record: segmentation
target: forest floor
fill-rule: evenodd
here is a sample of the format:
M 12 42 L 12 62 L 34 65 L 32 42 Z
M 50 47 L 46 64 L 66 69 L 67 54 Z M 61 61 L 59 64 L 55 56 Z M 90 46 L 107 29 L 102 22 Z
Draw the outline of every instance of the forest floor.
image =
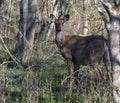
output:
M 112 86 L 111 86 L 109 81 L 107 78 L 107 73 L 103 65 L 102 63 L 100 67 L 101 68 L 102 74 L 105 79 L 106 80 L 99 81 L 94 70 L 90 67 L 86 66 L 81 66 L 79 72 L 79 76 L 78 85 L 74 84 L 73 89 L 71 96 L 70 95 L 68 91 L 69 91 L 68 84 L 68 78 L 69 80 L 67 73 L 66 64 L 64 60 L 61 56 L 58 50 L 54 44 L 55 43 L 50 43 L 42 42 L 44 43 L 35 44 L 35 45 L 32 58 L 30 63 L 28 67 L 26 68 L 21 68 L 18 66 L 10 66 L 6 65 L 7 63 L 8 54 L 1 52 L 1 57 L 3 62 L 1 62 L 0 69 L 0 103 L 114 103 L 113 97 L 112 94 Z M 14 49 L 11 49 L 12 47 L 8 49 L 11 51 Z

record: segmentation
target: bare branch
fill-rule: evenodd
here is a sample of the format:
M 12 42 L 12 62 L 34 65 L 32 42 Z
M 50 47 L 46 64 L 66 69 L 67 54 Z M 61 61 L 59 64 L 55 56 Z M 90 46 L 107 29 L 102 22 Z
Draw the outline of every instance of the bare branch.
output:
M 8 53 L 12 60 L 21 68 L 24 68 L 22 66 L 11 53 L 8 48 L 3 39 L 1 35 L 0 34 L 0 39 L 3 45 L 3 48 L 6 53 Z
M 117 1 L 115 0 L 113 0 L 114 4 L 117 5 Z
M 107 18 L 100 7 L 96 6 L 95 6 L 97 9 L 104 22 L 106 25 L 107 21 L 108 23 Z
M 109 0 L 100 0 L 100 1 L 104 7 L 107 7 L 108 9 L 112 8 L 112 5 L 107 1 Z M 114 0 L 114 1 L 115 1 L 116 0 Z
M 107 1 L 109 0 L 100 0 L 101 3 L 107 12 L 109 16 L 111 14 L 110 11 L 112 7 L 112 5 Z
M 116 6 L 120 5 L 120 0 L 113 0 L 114 5 Z

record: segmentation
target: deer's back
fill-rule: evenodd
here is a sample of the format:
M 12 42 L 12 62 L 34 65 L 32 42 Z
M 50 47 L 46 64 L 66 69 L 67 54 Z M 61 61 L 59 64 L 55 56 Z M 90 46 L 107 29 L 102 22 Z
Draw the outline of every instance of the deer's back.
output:
M 100 62 L 100 60 L 101 60 L 103 56 L 105 51 L 104 47 L 104 43 L 107 43 L 107 41 L 103 36 L 99 36 L 95 35 L 89 36 L 83 37 L 85 36 L 78 36 L 74 35 L 72 36 L 68 36 L 64 37 L 68 39 L 65 39 L 63 46 L 61 50 L 62 53 L 65 58 L 69 58 L 67 57 L 71 58 L 77 62 L 80 62 L 82 64 L 89 64 L 91 60 L 98 62 Z

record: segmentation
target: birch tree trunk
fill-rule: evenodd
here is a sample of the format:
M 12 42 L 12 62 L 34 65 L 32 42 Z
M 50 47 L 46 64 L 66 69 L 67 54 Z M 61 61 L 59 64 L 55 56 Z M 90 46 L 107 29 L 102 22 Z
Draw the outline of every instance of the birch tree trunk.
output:
M 27 63 L 29 61 L 32 51 L 34 38 L 35 28 L 36 10 L 37 12 L 37 0 L 21 0 L 20 7 L 20 17 L 19 28 L 18 39 L 16 49 L 16 53 L 15 55 L 18 61 L 22 64 Z
M 104 21 L 106 28 L 108 32 L 109 39 L 110 45 L 111 59 L 113 74 L 113 95 L 116 102 L 116 103 L 120 103 L 120 1 L 118 0 L 114 0 L 111 2 L 107 0 L 100 0 L 100 2 L 101 2 L 109 17 L 109 20 L 107 20 L 107 18 L 104 14 L 100 9 L 98 9 Z
M 88 34 L 88 15 L 87 11 L 88 5 L 90 2 L 90 0 L 84 0 L 83 3 L 83 7 L 84 15 L 84 19 L 83 30 L 83 34 L 86 35 Z
M 53 0 L 53 4 L 52 13 L 53 14 L 56 16 L 57 16 L 57 5 L 58 1 L 57 0 Z M 53 29 L 54 25 L 54 23 L 50 23 L 46 36 L 45 40 L 46 39 L 47 41 L 50 36 L 51 30 Z

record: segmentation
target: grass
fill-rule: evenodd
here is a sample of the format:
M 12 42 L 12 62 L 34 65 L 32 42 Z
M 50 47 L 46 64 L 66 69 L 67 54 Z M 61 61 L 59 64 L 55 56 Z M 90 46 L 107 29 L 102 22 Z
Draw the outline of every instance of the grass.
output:
M 63 58 L 62 58 L 55 45 L 49 42 L 48 43 L 44 43 L 36 44 L 36 45 L 34 49 L 33 54 L 30 65 L 28 69 L 23 69 L 16 66 L 17 67 L 8 67 L 4 65 L 1 65 L 0 68 L 0 103 L 114 103 L 112 95 L 112 88 L 109 83 L 108 81 L 97 81 L 97 78 L 94 70 L 89 67 L 85 66 L 80 67 L 79 80 L 79 85 L 74 84 L 73 91 L 71 98 L 70 97 L 68 90 L 68 81 L 65 81 L 63 85 L 61 85 L 62 81 L 67 77 L 67 72 L 66 65 Z M 102 68 L 104 78 L 108 78 L 106 76 L 106 72 L 102 64 L 101 65 L 101 70 Z

